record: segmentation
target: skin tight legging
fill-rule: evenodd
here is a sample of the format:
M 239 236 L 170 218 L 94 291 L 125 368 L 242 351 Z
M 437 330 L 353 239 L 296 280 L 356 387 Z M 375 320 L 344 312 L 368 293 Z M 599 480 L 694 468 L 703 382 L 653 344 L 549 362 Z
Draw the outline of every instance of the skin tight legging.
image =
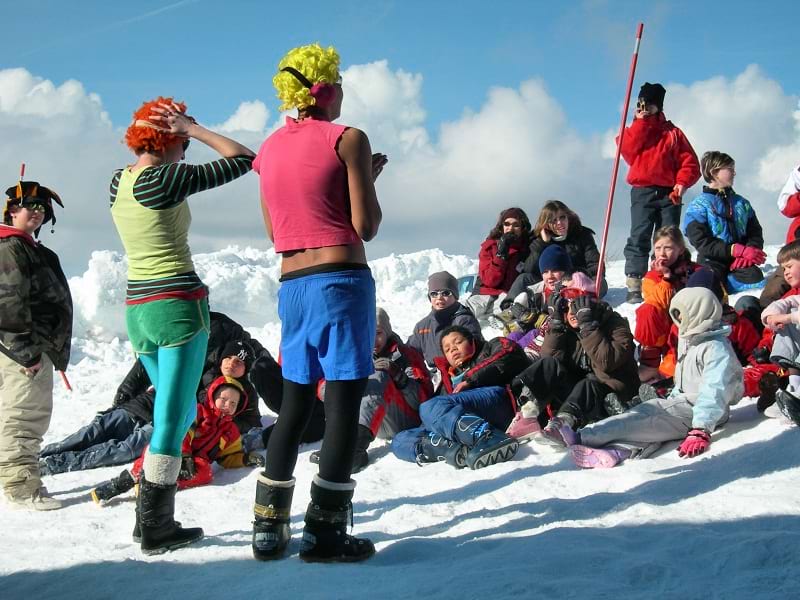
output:
M 343 483 L 350 482 L 361 400 L 366 387 L 367 378 L 352 380 L 327 381 L 325 389 L 325 414 L 326 424 L 320 456 L 319 477 L 330 482 Z M 265 473 L 268 478 L 277 481 L 287 481 L 291 479 L 297 460 L 299 443 L 311 417 L 316 399 L 317 384 L 300 384 L 284 379 L 283 388 L 283 399 L 279 417 L 268 443 Z
M 179 457 L 183 440 L 197 413 L 197 391 L 204 364 L 208 340 L 207 332 L 202 330 L 189 341 L 179 346 L 171 347 L 161 347 L 154 353 L 140 354 L 139 358 L 156 390 L 153 421 L 154 428 L 148 452 Z

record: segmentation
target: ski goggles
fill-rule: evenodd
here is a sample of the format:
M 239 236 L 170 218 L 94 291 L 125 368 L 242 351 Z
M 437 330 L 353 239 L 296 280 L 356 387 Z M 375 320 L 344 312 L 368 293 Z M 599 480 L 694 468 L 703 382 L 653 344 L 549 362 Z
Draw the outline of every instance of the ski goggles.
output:
M 453 292 L 447 288 L 442 290 L 431 290 L 428 294 L 429 299 L 440 298 L 448 298 L 453 296 Z

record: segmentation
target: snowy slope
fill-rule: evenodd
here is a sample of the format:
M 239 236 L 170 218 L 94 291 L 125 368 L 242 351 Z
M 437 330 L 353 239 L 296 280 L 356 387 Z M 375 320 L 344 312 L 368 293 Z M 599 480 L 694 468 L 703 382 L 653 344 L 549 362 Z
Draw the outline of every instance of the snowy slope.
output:
M 523 446 L 514 461 L 474 472 L 437 465 L 418 466 L 396 460 L 380 441 L 369 451 L 374 464 L 356 476 L 355 533 L 374 539 L 380 552 L 364 565 L 306 565 L 297 559 L 299 533 L 315 466 L 307 462 L 308 453 L 319 445 L 303 446 L 298 464 L 291 557 L 275 563 L 258 563 L 251 558 L 249 540 L 256 472 L 246 470 L 220 471 L 213 485 L 179 493 L 176 516 L 186 524 L 203 526 L 208 536 L 198 546 L 147 559 L 129 539 L 133 520 L 133 497 L 124 497 L 102 509 L 92 503 L 88 493 L 95 484 L 120 472 L 118 467 L 46 477 L 47 488 L 69 505 L 50 514 L 15 511 L 0 503 L 0 596 L 5 599 L 54 598 L 234 598 L 501 598 L 542 596 L 560 598 L 791 598 L 800 572 L 795 550 L 800 546 L 800 504 L 796 487 L 800 471 L 800 432 L 779 421 L 760 418 L 749 398 L 734 408 L 730 422 L 716 434 L 709 453 L 695 460 L 678 459 L 673 443 L 651 460 L 633 461 L 609 471 L 578 471 L 564 454 L 531 445 Z M 53 421 L 45 442 L 57 440 L 89 421 L 96 411 L 107 408 L 132 359 L 124 331 L 125 263 L 120 255 L 105 251 L 94 254 L 84 275 L 70 281 L 76 304 L 74 352 L 68 373 L 75 391 L 69 395 L 57 381 Z M 198 271 L 212 291 L 212 308 L 230 314 L 275 353 L 279 337 L 275 301 L 279 266 L 274 252 L 235 247 L 195 257 Z M 425 280 L 430 272 L 446 269 L 458 276 L 476 271 L 476 260 L 432 250 L 371 261 L 379 298 L 402 337 L 426 313 Z M 610 302 L 619 306 L 624 298 L 622 263 L 609 264 Z M 634 308 L 623 304 L 618 310 L 633 321 Z

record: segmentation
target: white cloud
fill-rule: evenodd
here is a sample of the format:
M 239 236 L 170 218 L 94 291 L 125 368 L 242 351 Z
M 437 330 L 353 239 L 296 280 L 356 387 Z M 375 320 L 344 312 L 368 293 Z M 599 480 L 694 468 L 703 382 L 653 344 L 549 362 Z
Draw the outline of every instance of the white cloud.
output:
M 237 109 L 234 114 L 223 123 L 219 125 L 212 126 L 212 129 L 223 133 L 244 132 L 254 132 L 264 134 L 269 117 L 269 111 L 265 104 L 259 100 L 242 102 Z
M 518 204 L 534 218 L 544 200 L 555 197 L 567 202 L 597 232 L 601 229 L 606 201 L 617 115 L 610 115 L 606 130 L 594 135 L 583 135 L 571 128 L 569 116 L 540 79 L 524 81 L 517 88 L 491 88 L 481 105 L 454 107 L 454 118 L 435 131 L 426 131 L 422 75 L 391 69 L 386 61 L 351 66 L 343 73 L 345 97 L 341 122 L 365 129 L 375 151 L 387 152 L 390 162 L 377 184 L 385 218 L 378 239 L 370 244 L 369 257 L 433 247 L 473 256 L 501 209 Z M 98 95 L 87 93 L 79 82 L 70 81 L 57 86 L 22 69 L 0 70 L 0 159 L 6 167 L 4 181 L 14 182 L 19 162 L 28 162 L 28 176 L 59 190 L 67 205 L 53 238 L 45 234 L 45 242 L 60 251 L 73 274 L 84 267 L 93 249 L 120 249 L 108 210 L 107 189 L 112 171 L 133 159 L 121 141 L 126 123 L 111 125 Z M 770 242 L 780 242 L 789 223 L 775 208 L 775 198 L 789 169 L 800 154 L 800 115 L 794 112 L 798 101 L 754 65 L 733 78 L 716 77 L 692 83 L 667 83 L 666 115 L 685 131 L 699 155 L 707 149 L 722 149 L 737 158 L 737 190 L 750 198 L 758 212 Z M 195 253 L 252 242 L 266 249 L 255 178 L 251 176 L 191 200 L 194 219 L 191 241 Z M 283 123 L 284 114 L 270 122 L 270 114 L 262 100 L 243 101 L 232 116 L 216 127 L 257 150 L 264 137 Z M 619 258 L 628 231 L 629 199 L 622 166 L 609 242 L 609 257 Z M 196 143 L 190 149 L 188 159 L 196 163 L 214 157 L 211 151 Z

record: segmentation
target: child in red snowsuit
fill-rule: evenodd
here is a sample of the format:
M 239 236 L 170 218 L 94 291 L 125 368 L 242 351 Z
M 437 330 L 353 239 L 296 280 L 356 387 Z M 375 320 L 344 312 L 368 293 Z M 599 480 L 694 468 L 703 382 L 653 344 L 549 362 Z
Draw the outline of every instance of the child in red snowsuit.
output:
M 239 429 L 233 421 L 234 417 L 246 408 L 248 399 L 242 385 L 234 377 L 220 376 L 213 380 L 206 390 L 206 402 L 197 404 L 197 418 L 184 439 L 182 447 L 183 458 L 177 484 L 179 490 L 209 484 L 213 479 L 212 462 L 216 462 L 225 468 L 259 467 L 264 465 L 263 456 L 255 453 L 246 454 L 242 447 Z M 125 470 L 117 477 L 94 489 L 91 494 L 95 502 L 105 501 L 130 489 L 141 477 L 144 458 L 144 452 L 134 463 L 130 470 Z
M 697 156 L 688 140 L 682 131 L 666 119 L 663 113 L 663 103 L 666 90 L 659 84 L 644 83 L 639 93 L 639 99 L 633 123 L 626 129 L 620 148 L 623 157 L 630 167 L 626 181 L 631 185 L 631 227 L 630 236 L 624 249 L 626 282 L 628 289 L 628 303 L 642 303 L 642 277 L 647 271 L 653 231 L 663 226 L 680 224 L 682 198 L 685 191 L 697 182 L 700 177 L 700 167 Z

